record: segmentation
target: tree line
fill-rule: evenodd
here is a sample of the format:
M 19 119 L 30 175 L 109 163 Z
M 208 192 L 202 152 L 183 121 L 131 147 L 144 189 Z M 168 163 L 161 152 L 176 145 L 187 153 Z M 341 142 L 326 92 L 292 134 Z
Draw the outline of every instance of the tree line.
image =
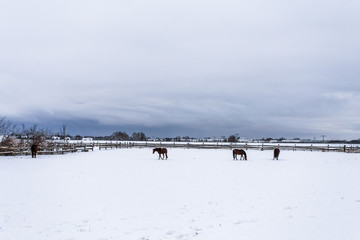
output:
M 47 128 L 40 127 L 36 124 L 28 127 L 23 124 L 19 127 L 14 123 L 5 119 L 3 116 L 0 120 L 0 145 L 14 147 L 18 145 L 22 142 L 28 142 L 40 144 L 45 144 L 46 140 L 51 140 L 55 137 L 61 140 L 82 140 L 84 137 L 79 135 L 73 136 L 67 131 L 66 125 L 62 125 L 59 129 L 59 131 L 55 133 Z M 125 132 L 117 131 L 109 136 L 105 136 L 91 137 L 95 140 L 134 141 L 146 141 L 147 139 L 145 133 L 141 132 L 135 132 L 131 135 L 129 135 Z

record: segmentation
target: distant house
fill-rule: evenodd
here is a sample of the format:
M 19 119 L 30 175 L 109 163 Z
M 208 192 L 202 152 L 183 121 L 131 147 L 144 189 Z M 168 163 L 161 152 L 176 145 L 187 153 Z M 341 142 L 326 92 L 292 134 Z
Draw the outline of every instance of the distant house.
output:
M 302 141 L 298 139 L 286 139 L 281 141 L 284 143 L 299 143 Z
M 86 137 L 82 138 L 82 141 L 93 141 L 93 138 L 91 137 Z
M 60 137 L 58 136 L 52 136 L 52 140 L 60 140 Z

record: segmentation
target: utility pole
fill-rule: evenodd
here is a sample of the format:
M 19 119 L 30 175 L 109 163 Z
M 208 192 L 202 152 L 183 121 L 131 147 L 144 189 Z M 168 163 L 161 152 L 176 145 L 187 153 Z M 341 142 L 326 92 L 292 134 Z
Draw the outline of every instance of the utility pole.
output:
M 323 137 L 323 142 L 326 142 L 324 140 L 326 136 L 325 135 L 321 135 L 322 139 Z

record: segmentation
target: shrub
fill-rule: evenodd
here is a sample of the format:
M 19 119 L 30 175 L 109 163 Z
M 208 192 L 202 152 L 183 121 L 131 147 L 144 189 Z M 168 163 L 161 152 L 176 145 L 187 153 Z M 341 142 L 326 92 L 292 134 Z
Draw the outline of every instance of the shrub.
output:
M 1 146 L 12 147 L 17 147 L 18 145 L 19 144 L 17 139 L 13 136 L 7 136 L 9 137 L 5 137 L 1 142 Z

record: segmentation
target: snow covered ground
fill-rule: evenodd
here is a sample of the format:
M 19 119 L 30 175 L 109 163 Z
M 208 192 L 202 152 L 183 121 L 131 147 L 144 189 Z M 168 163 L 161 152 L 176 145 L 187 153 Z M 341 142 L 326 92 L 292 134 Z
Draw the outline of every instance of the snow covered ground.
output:
M 157 155 L 152 153 L 152 149 L 135 149 L 98 150 L 93 152 L 50 156 L 39 156 L 36 160 L 28 156 L 0 158 L 0 240 L 40 240 L 44 239 L 59 240 L 108 240 L 112 239 L 127 240 L 191 239 L 208 240 L 270 239 L 283 240 L 319 240 L 360 239 L 360 155 L 354 154 L 322 152 L 281 151 L 279 161 L 272 161 L 272 151 L 248 151 L 248 161 L 233 161 L 231 150 L 223 150 L 169 149 L 169 160 L 157 160 Z

